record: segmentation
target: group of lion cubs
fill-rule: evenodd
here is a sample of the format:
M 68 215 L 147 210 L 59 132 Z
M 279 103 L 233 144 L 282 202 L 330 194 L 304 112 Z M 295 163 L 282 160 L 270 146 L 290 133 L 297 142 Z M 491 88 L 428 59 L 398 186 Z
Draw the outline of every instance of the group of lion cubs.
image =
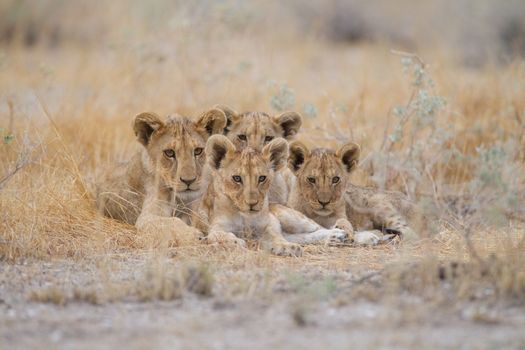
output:
M 226 106 L 216 106 L 193 120 L 177 115 L 163 120 L 153 113 L 142 113 L 135 117 L 133 128 L 138 140 L 143 146 L 128 163 L 117 166 L 106 174 L 97 191 L 97 204 L 103 215 L 135 225 L 141 234 L 165 232 L 177 243 L 201 239 L 210 243 L 246 245 L 245 238 L 253 238 L 264 249 L 278 255 L 301 256 L 303 243 L 354 241 L 358 244 L 377 244 L 381 239 L 381 232 L 407 237 L 415 236 L 398 208 L 400 202 L 393 194 L 353 185 L 349 181 L 349 175 L 358 163 L 360 148 L 356 143 L 347 143 L 336 149 L 309 149 L 299 141 L 288 142 L 298 133 L 302 123 L 302 117 L 293 111 L 274 116 L 259 112 L 238 113 Z M 360 230 L 375 229 L 374 231 L 354 231 L 354 227 Z

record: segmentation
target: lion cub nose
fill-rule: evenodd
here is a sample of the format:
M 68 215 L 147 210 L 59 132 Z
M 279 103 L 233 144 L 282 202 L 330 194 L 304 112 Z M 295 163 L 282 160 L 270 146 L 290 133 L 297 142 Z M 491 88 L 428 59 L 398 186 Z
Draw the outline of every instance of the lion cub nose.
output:
M 253 210 L 256 205 L 258 204 L 258 200 L 254 201 L 250 201 L 248 204 L 250 208 L 250 210 Z
M 180 181 L 182 182 L 188 186 L 188 187 L 197 180 L 195 179 L 197 178 L 189 179 L 183 179 L 181 176 Z
M 318 200 L 318 202 L 323 206 L 321 207 L 325 207 L 328 203 L 329 205 L 330 201 L 326 201 Z

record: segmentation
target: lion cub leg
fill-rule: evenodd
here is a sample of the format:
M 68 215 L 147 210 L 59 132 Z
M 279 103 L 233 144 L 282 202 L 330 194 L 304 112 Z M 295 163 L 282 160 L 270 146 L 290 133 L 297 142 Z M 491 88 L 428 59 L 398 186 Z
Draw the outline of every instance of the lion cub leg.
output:
M 361 231 L 355 231 L 351 223 L 345 218 L 340 218 L 335 222 L 334 228 L 338 228 L 344 231 L 348 234 L 349 240 L 355 244 L 360 245 L 376 245 L 380 242 L 381 238 L 381 232 L 377 230 Z
M 403 239 L 409 240 L 418 238 L 418 235 L 410 227 L 406 220 L 390 202 L 385 200 L 379 201 L 382 199 L 380 196 L 378 201 L 375 197 L 370 203 L 374 205 L 372 213 L 372 221 L 375 227 L 376 228 L 381 230 L 388 234 L 398 235 Z
M 206 237 L 205 241 L 210 244 L 219 243 L 217 244 L 233 245 L 237 245 L 241 247 L 246 247 L 246 241 L 242 239 L 237 237 L 234 233 L 225 231 L 217 230 L 211 230 Z
M 176 245 L 184 245 L 197 243 L 202 233 L 197 229 L 188 225 L 182 219 L 172 216 L 174 208 L 166 201 L 160 201 L 154 196 L 147 196 L 144 202 L 142 210 L 135 224 L 135 226 L 142 239 L 148 239 L 150 244 L 153 243 L 154 246 L 175 244 Z
M 142 239 L 150 239 L 154 246 L 172 245 L 185 245 L 197 243 L 201 232 L 190 226 L 189 226 L 181 219 L 174 217 L 166 217 L 154 215 L 141 215 L 138 218 L 135 226 Z
M 295 256 L 297 257 L 302 256 L 303 250 L 301 246 L 295 243 L 288 242 L 283 236 L 281 226 L 277 218 L 272 215 L 269 220 L 270 222 L 267 224 L 262 233 L 260 240 L 262 247 L 273 254 L 283 256 Z
M 275 216 L 281 225 L 282 231 L 288 234 L 309 233 L 322 229 L 320 225 L 311 219 L 307 217 L 298 211 L 280 204 L 270 204 L 270 209 L 271 213 Z
M 271 204 L 270 207 L 271 212 L 278 220 L 282 228 L 283 235 L 287 241 L 302 244 L 331 243 L 340 243 L 346 241 L 349 237 L 348 233 L 345 229 L 338 227 L 334 227 L 330 229 L 323 228 L 323 227 L 303 214 L 291 208 L 278 204 Z M 353 228 L 351 232 L 353 233 Z
M 238 237 L 232 232 L 235 228 L 230 225 L 229 220 L 222 220 L 214 220 L 211 224 L 207 235 L 204 239 L 206 243 L 215 244 L 234 245 L 242 247 L 246 247 L 246 241 Z

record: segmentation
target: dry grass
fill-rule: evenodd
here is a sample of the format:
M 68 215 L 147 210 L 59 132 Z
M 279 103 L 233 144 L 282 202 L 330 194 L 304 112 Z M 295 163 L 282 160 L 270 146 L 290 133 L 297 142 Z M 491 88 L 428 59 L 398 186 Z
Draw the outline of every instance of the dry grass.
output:
M 45 261 L 58 258 L 91 259 L 98 257 L 118 259 L 147 251 L 149 237 L 137 237 L 134 228 L 103 218 L 96 213 L 90 191 L 101 170 L 112 162 L 127 159 L 136 147 L 130 124 L 133 117 L 144 110 L 164 114 L 176 112 L 192 116 L 217 103 L 227 104 L 239 110 L 261 110 L 275 112 L 270 101 L 288 88 L 293 95 L 292 108 L 306 115 L 300 138 L 312 145 L 329 146 L 351 139 L 362 145 L 364 165 L 355 176 L 355 183 L 376 184 L 368 165 L 375 154 L 383 154 L 385 137 L 396 125 L 391 109 L 408 101 L 413 89 L 399 62 L 400 57 L 390 54 L 390 45 L 366 43 L 347 46 L 319 40 L 314 36 L 295 36 L 293 29 L 283 35 L 270 31 L 262 33 L 251 28 L 233 33 L 222 27 L 183 25 L 179 23 L 154 34 L 134 32 L 131 38 L 112 31 L 111 42 L 89 43 L 82 47 L 65 44 L 54 50 L 38 46 L 29 49 L 15 44 L 5 47 L 0 69 L 0 126 L 5 137 L 0 149 L 0 260 L 12 262 L 33 258 Z M 426 238 L 418 243 L 396 247 L 357 248 L 308 247 L 302 259 L 272 257 L 260 252 L 233 252 L 212 246 L 197 246 L 155 250 L 162 258 L 174 253 L 177 262 L 200 260 L 216 268 L 239 270 L 303 271 L 307 270 L 340 271 L 351 269 L 357 273 L 355 295 L 375 299 L 404 290 L 436 297 L 436 285 L 451 284 L 450 295 L 471 298 L 488 285 L 490 297 L 524 301 L 525 292 L 523 227 L 511 216 L 505 216 L 496 224 L 450 214 L 442 207 L 437 216 L 442 218 L 421 234 Z M 435 149 L 438 153 L 455 148 L 465 156 L 476 156 L 476 147 L 512 140 L 517 154 L 501 166 L 517 170 L 510 175 L 518 181 L 523 174 L 525 107 L 525 62 L 518 60 L 506 66 L 488 65 L 475 71 L 457 63 L 448 51 L 421 51 L 436 84 L 435 93 L 447 98 L 447 104 L 436 117 L 436 124 L 450 127 L 452 137 Z M 228 288 L 221 289 L 225 282 L 220 279 L 212 283 L 212 274 L 200 268 L 168 272 L 157 266 L 151 276 L 145 278 L 138 300 L 177 299 L 183 288 L 208 296 L 212 284 L 221 292 L 237 295 L 265 295 L 264 286 L 257 287 L 260 276 L 254 273 L 239 280 L 228 280 Z M 417 183 L 416 200 L 464 191 L 476 174 L 476 159 L 468 163 L 455 159 L 430 169 L 431 176 Z M 34 294 L 31 299 L 62 304 L 69 299 L 99 303 L 101 297 L 93 290 L 78 290 L 69 295 L 54 287 Z M 387 173 L 389 188 L 405 191 L 403 171 Z M 298 306 L 294 314 L 299 325 L 308 323 L 303 307 Z M 392 151 L 403 153 L 411 147 L 407 139 L 392 146 Z M 433 155 L 428 151 L 421 160 L 428 162 Z M 450 271 L 451 262 L 459 264 L 456 272 Z M 424 140 L 427 135 L 424 130 L 417 136 Z M 518 197 L 513 207 L 523 207 Z M 446 277 L 440 276 L 441 269 L 446 269 Z M 376 279 L 383 281 L 374 287 Z
M 28 300 L 37 302 L 50 303 L 63 306 L 69 303 L 88 303 L 94 305 L 101 305 L 109 302 L 130 301 L 140 302 L 163 301 L 170 301 L 182 298 L 185 294 L 190 293 L 203 297 L 210 297 L 213 291 L 214 279 L 209 267 L 205 264 L 187 263 L 176 264 L 171 261 L 156 256 L 146 260 L 134 273 L 134 278 L 121 277 L 121 269 L 113 262 L 94 268 L 95 280 L 91 283 L 74 286 L 64 281 L 54 281 L 51 286 L 33 289 L 28 296 Z M 114 277 L 105 276 L 103 271 L 110 268 Z

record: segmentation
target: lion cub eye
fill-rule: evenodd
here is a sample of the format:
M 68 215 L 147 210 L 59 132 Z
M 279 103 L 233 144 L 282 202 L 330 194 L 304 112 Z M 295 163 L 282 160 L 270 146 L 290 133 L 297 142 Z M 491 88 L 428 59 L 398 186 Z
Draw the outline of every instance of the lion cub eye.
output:
M 238 183 L 242 183 L 242 179 L 241 176 L 235 175 L 233 177 L 232 175 L 232 180 L 233 178 L 234 182 Z
M 259 176 L 258 181 L 260 183 L 264 182 L 265 181 L 267 177 L 265 176 Z
M 308 182 L 309 182 L 313 184 L 314 184 L 316 183 L 316 179 L 313 177 L 309 177 L 307 178 Z
M 240 134 L 237 136 L 239 140 L 244 141 L 248 140 L 247 139 L 246 135 L 242 134 Z
M 175 158 L 175 152 L 171 149 L 167 149 L 163 151 L 164 155 L 169 158 Z
M 202 154 L 203 150 L 203 148 L 197 147 L 199 148 L 195 148 L 194 151 L 194 155 L 197 156 L 201 154 Z
M 336 176 L 334 178 L 333 176 L 332 183 L 335 184 L 336 184 L 340 181 L 340 177 Z
M 264 140 L 265 142 L 269 142 L 273 140 L 275 138 L 272 136 L 266 136 Z

